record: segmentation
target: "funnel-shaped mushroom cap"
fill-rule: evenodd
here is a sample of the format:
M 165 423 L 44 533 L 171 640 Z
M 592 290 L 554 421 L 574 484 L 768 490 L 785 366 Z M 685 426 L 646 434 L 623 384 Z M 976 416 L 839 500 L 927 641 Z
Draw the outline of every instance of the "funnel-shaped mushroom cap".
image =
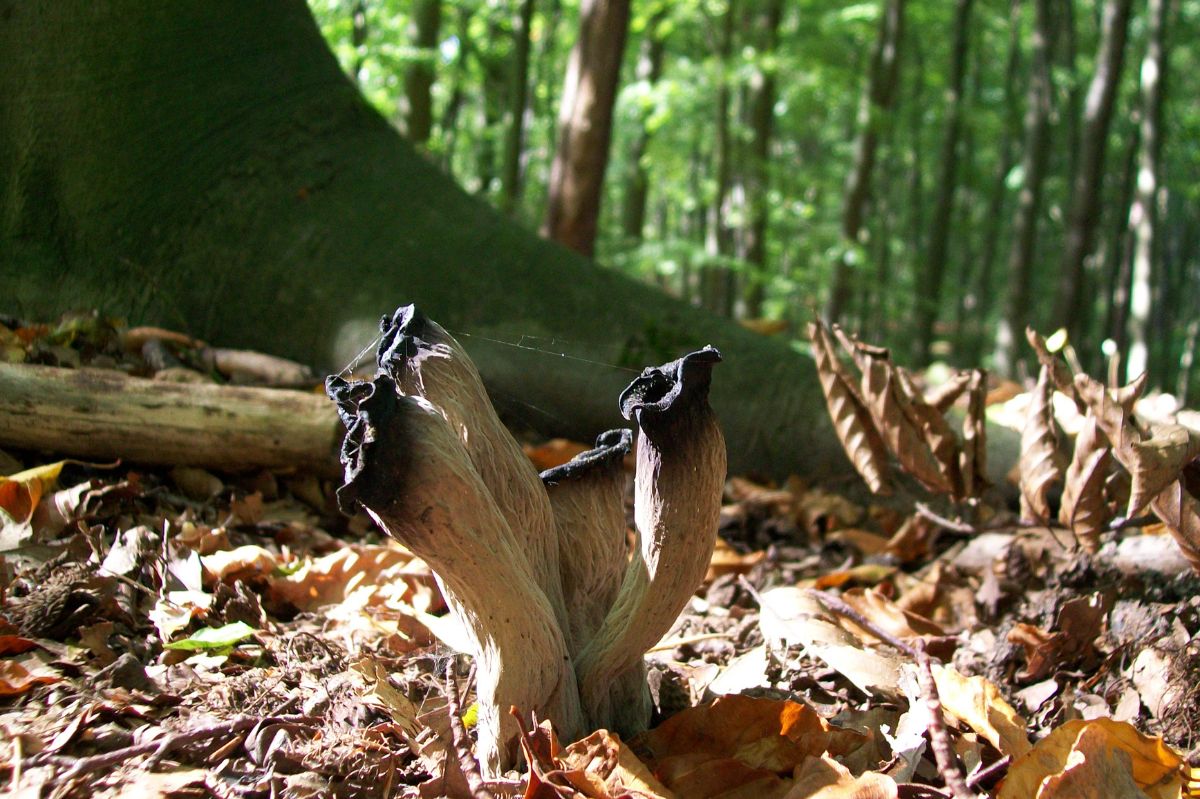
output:
M 674 407 L 681 399 L 700 400 L 706 399 L 711 380 L 711 368 L 722 360 L 718 350 L 710 346 L 702 348 L 661 366 L 646 368 L 622 393 L 619 400 L 621 412 L 626 419 L 633 420 L 636 412 L 639 424 L 652 423 L 655 417 Z
M 618 466 L 632 449 L 633 438 L 632 431 L 625 429 L 615 429 L 606 432 L 597 437 L 594 448 L 578 454 L 567 463 L 542 471 L 539 475 L 546 486 L 554 485 L 574 479 L 582 479 L 609 466 Z

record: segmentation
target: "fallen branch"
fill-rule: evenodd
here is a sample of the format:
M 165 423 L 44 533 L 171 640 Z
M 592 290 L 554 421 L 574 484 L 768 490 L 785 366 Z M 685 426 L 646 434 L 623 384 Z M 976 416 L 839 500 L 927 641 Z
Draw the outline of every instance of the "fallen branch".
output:
M 338 474 L 337 450 L 341 437 L 335 412 L 323 397 L 305 392 L 208 384 L 181 384 L 131 377 L 112 370 L 63 368 L 0 364 L 0 446 L 47 451 L 80 458 L 124 460 L 152 464 L 190 465 L 233 470 L 254 467 L 304 467 L 332 477 Z
M 947 787 L 956 799 L 976 799 L 975 795 L 968 787 L 963 774 L 956 761 L 954 752 L 945 723 L 941 703 L 929 658 L 924 648 L 923 642 L 918 642 L 915 652 L 918 669 L 918 679 L 923 701 L 929 712 L 929 728 L 930 744 L 940 773 Z

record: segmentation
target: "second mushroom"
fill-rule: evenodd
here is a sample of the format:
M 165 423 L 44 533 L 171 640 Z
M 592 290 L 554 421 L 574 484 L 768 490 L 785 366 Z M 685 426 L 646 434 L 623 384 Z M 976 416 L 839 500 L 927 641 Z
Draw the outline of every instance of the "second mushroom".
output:
M 560 735 L 570 740 L 602 727 L 630 736 L 647 727 L 651 709 L 643 655 L 667 632 L 703 578 L 715 541 L 727 457 L 722 434 L 707 399 L 712 368 L 721 356 L 710 346 L 658 367 L 648 368 L 620 395 L 620 412 L 638 426 L 634 507 L 639 544 L 627 551 L 621 463 L 633 440 L 629 430 L 614 430 L 600 436 L 595 448 L 540 476 L 496 414 L 471 359 L 449 333 L 409 305 L 384 319 L 374 379 L 354 382 L 331 376 L 326 387 L 348 429 L 342 453 L 346 479 L 338 495 L 344 510 L 366 509 L 379 525 L 431 565 L 450 609 L 470 636 L 478 683 L 478 756 L 485 772 L 493 776 L 517 764 L 519 731 L 508 707 L 551 720 Z

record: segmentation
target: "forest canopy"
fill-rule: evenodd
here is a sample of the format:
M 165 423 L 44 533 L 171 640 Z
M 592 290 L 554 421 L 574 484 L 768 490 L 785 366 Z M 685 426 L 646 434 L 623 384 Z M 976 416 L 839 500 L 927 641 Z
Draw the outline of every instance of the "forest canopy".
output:
M 462 185 L 520 221 L 692 303 L 730 317 L 786 321 L 795 336 L 816 310 L 900 351 L 916 365 L 940 359 L 1018 376 L 1026 323 L 1047 331 L 1064 327 L 1085 366 L 1101 371 L 1105 353 L 1129 353 L 1120 371 L 1149 369 L 1153 384 L 1187 398 L 1196 336 L 1198 196 L 1197 32 L 1200 4 L 1194 0 L 955 0 L 886 0 L 849 4 L 810 0 L 684 0 L 670 3 L 579 0 L 312 0 L 310 6 L 346 72 L 376 107 Z M 603 69 L 606 51 L 618 72 L 594 238 L 548 229 L 562 176 L 556 178 L 573 80 L 572 51 L 586 44 L 585 68 Z

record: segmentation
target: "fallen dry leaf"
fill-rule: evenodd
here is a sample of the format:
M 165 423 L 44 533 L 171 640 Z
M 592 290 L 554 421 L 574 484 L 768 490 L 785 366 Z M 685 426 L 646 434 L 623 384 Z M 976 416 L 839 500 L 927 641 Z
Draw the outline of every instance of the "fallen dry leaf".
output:
M 1113 753 L 1119 750 L 1129 761 L 1128 770 L 1136 786 L 1152 799 L 1177 799 L 1180 795 L 1182 780 L 1182 759 L 1159 739 L 1143 736 L 1130 724 L 1101 718 L 1089 721 L 1079 720 L 1068 722 L 1052 732 L 1022 757 L 1016 759 L 1000 787 L 997 799 L 1063 799 L 1067 797 L 1102 794 L 1065 793 L 1061 795 L 1045 792 L 1046 788 L 1066 783 L 1065 791 L 1074 790 L 1080 776 L 1100 775 L 1123 765 L 1123 760 L 1105 763 L 1095 761 L 1114 760 Z M 1068 780 L 1052 780 L 1071 768 L 1082 773 Z M 1093 791 L 1109 787 L 1105 782 L 1093 782 Z
M 12 696 L 22 694 L 41 684 L 51 684 L 59 682 L 64 678 L 47 661 L 36 653 L 32 652 L 18 658 L 7 658 L 0 660 L 0 696 Z
M 812 351 L 829 414 L 840 442 L 851 462 L 874 494 L 886 494 L 891 492 L 886 446 L 862 398 L 854 387 L 852 380 L 835 353 L 822 322 L 815 322 L 808 325 L 808 334 L 812 344 Z
M 1052 402 L 1053 389 L 1047 366 L 1042 366 L 1033 392 L 1021 438 L 1021 452 L 1019 465 L 1022 519 L 1026 521 L 1046 521 L 1051 517 L 1047 497 L 1051 488 L 1061 480 L 1063 472 Z
M 1107 439 L 1100 430 L 1095 417 L 1089 414 L 1076 436 L 1072 458 L 1066 472 L 1058 520 L 1070 528 L 1086 550 L 1094 554 L 1099 548 L 1100 536 L 1111 520 L 1111 514 L 1105 495 L 1105 484 L 1112 462 L 1111 449 Z
M 53 488 L 67 460 L 37 467 L 4 477 L 0 477 L 0 508 L 18 523 L 24 523 L 29 521 L 43 494 Z
M 1026 722 L 1004 698 L 992 682 L 981 676 L 965 677 L 952 666 L 934 664 L 932 669 L 943 708 L 951 717 L 956 718 L 984 738 L 1003 754 L 1017 759 L 1030 751 L 1026 730 Z

